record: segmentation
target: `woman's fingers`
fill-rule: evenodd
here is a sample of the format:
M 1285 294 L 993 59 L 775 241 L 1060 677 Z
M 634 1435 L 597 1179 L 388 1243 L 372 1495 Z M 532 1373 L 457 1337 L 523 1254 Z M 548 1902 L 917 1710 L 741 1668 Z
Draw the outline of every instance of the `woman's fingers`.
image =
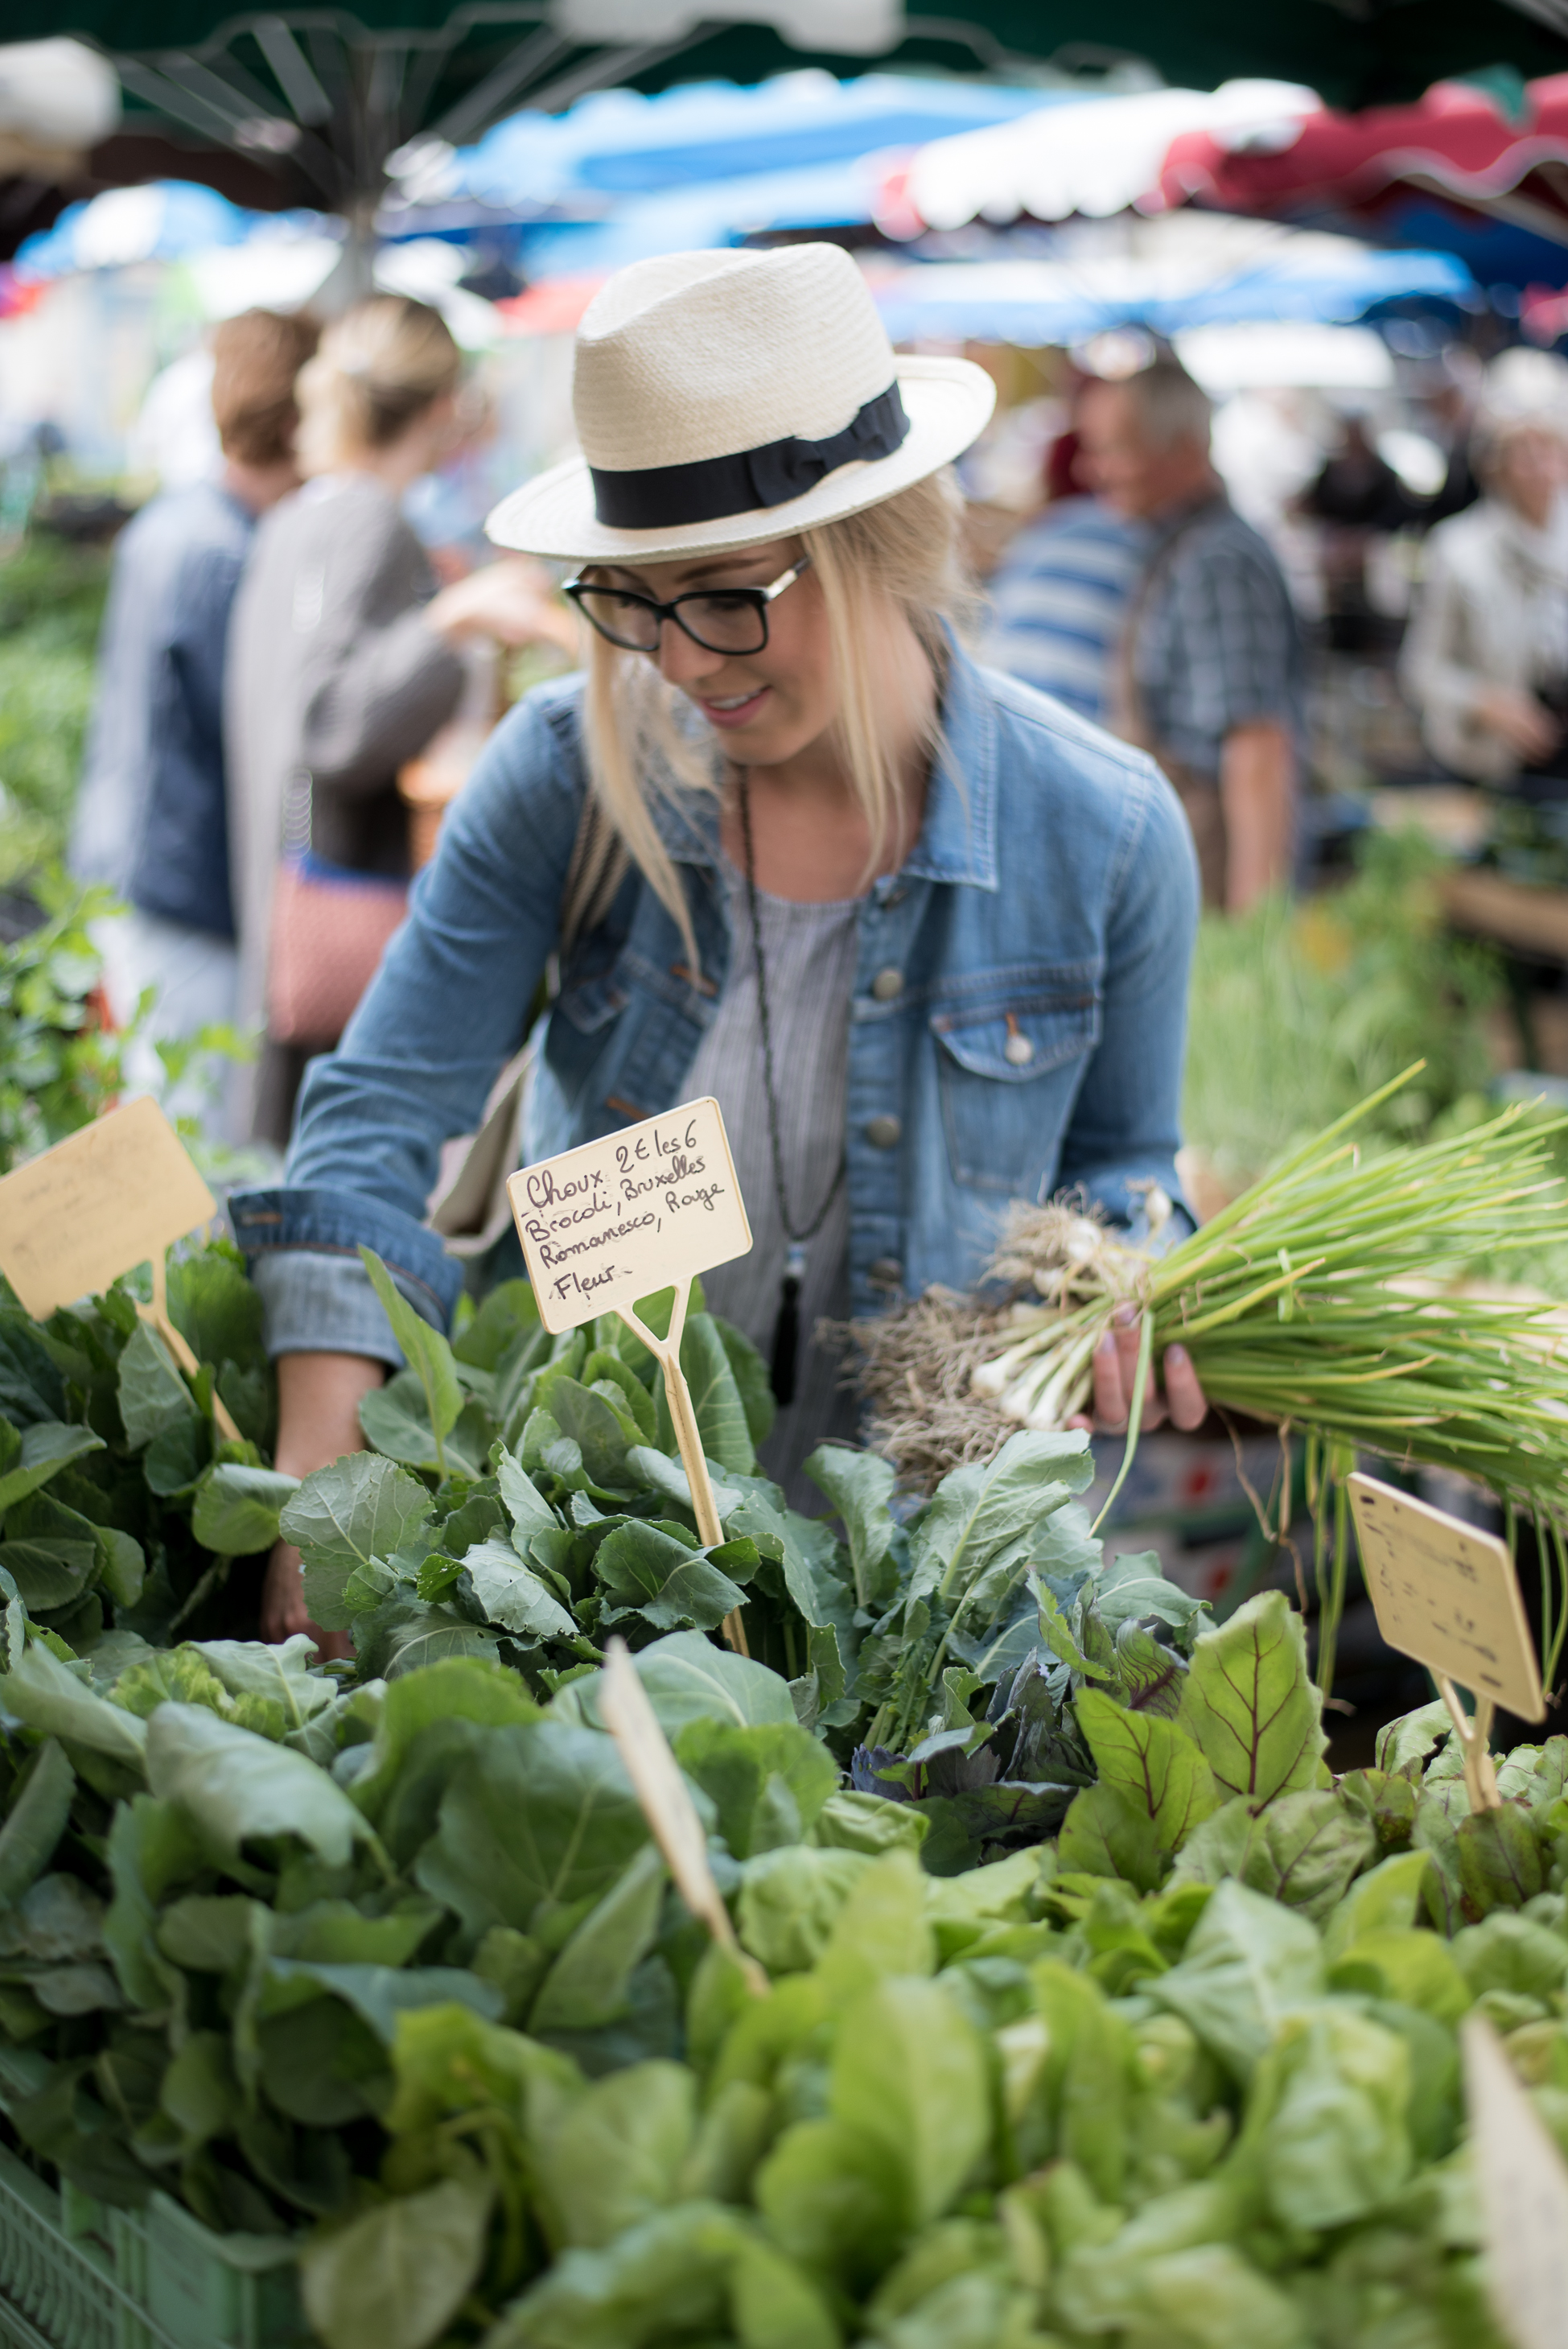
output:
M 1126 1427 L 1129 1408 L 1122 1380 L 1119 1353 L 1115 1333 L 1108 1331 L 1096 1347 L 1092 1366 L 1094 1410 L 1093 1423 L 1098 1431 L 1116 1433 Z
M 1115 1348 L 1119 1402 L 1119 1428 L 1125 1426 L 1130 1414 L 1131 1402 L 1137 1384 L 1138 1362 L 1141 1341 L 1141 1319 L 1131 1305 L 1118 1307 L 1111 1331 Z M 1144 1433 L 1161 1425 L 1166 1416 L 1165 1404 L 1151 1366 L 1148 1375 L 1140 1427 Z
M 300 1552 L 282 1540 L 275 1545 L 266 1570 L 260 1612 L 260 1627 L 263 1640 L 277 1645 L 296 1633 L 306 1632 L 316 1643 L 319 1661 L 347 1658 L 353 1653 L 351 1638 L 345 1632 L 325 1630 L 311 1619 L 304 1595 Z
M 1136 1381 L 1140 1325 L 1131 1309 L 1124 1308 L 1100 1341 L 1093 1358 L 1093 1417 L 1077 1422 L 1106 1434 L 1125 1432 Z M 1140 1426 L 1146 1433 L 1169 1421 L 1183 1432 L 1196 1429 L 1207 1415 L 1208 1402 L 1187 1350 L 1178 1344 L 1168 1349 L 1162 1361 L 1162 1386 L 1150 1371 Z
M 1178 1344 L 1166 1349 L 1162 1366 L 1166 1398 L 1172 1422 L 1179 1430 L 1194 1431 L 1208 1414 L 1208 1402 L 1186 1349 Z

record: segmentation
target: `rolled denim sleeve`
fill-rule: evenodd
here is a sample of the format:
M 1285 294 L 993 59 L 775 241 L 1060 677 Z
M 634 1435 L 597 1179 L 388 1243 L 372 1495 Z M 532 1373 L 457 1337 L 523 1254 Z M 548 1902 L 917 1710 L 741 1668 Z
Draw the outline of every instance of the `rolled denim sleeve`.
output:
M 438 854 L 411 891 L 409 913 L 335 1051 L 314 1061 L 307 1074 L 282 1187 L 236 1194 L 230 1204 L 237 1240 L 254 1266 L 264 1262 L 272 1350 L 357 1350 L 396 1361 L 398 1353 L 356 1256 L 359 1243 L 375 1249 L 418 1310 L 444 1328 L 461 1291 L 461 1270 L 424 1221 L 444 1141 L 476 1129 L 492 1081 L 521 1040 L 547 958 L 558 941 L 559 909 L 584 788 L 576 747 L 574 687 L 543 688 L 504 720 L 444 824 Z
M 1157 1182 L 1185 1214 L 1174 1162 L 1181 1137 L 1180 1114 L 1189 974 L 1200 907 L 1197 867 L 1191 833 L 1174 792 L 1151 762 L 1146 762 L 1137 789 L 1129 793 L 1127 826 L 1119 849 L 1107 932 L 1101 1033 L 1064 1139 L 1058 1178 L 1064 1187 L 1078 1185 L 1136 1237 L 1146 1226 L 1146 1192 L 1140 1186 Z
M 357 1250 L 362 1243 L 381 1258 L 399 1292 L 435 1328 L 446 1330 L 462 1286 L 462 1270 L 430 1231 L 395 1212 L 341 1192 L 284 1187 L 236 1195 L 230 1200 L 230 1219 L 264 1305 L 267 1350 L 273 1356 L 300 1350 L 358 1353 L 400 1367 L 403 1356 Z

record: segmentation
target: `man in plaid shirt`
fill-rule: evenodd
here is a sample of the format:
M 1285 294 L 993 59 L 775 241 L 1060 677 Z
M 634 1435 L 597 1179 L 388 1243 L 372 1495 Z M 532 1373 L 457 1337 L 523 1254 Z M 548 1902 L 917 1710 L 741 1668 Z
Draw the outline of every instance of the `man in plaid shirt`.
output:
M 1088 471 L 1101 496 L 1119 512 L 1152 526 L 1153 539 L 1130 604 L 1121 654 L 1116 730 L 1151 751 L 1177 788 L 1193 827 L 1206 904 L 1238 912 L 1290 877 L 1294 806 L 1303 699 L 1303 649 L 1297 620 L 1280 566 L 1265 542 L 1233 512 L 1210 459 L 1210 400 L 1172 356 L 1162 355 L 1139 375 L 1090 387 L 1081 398 L 1079 429 Z

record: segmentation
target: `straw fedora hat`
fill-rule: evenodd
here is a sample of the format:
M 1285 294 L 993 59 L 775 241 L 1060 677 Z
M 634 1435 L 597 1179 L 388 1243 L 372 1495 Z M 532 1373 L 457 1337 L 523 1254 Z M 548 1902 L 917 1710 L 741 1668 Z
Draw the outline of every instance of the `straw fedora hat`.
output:
M 846 252 L 824 243 L 766 251 L 675 254 L 629 266 L 608 282 L 583 315 L 574 352 L 573 408 L 582 456 L 560 464 L 507 496 L 488 518 L 487 533 L 497 543 L 544 557 L 646 564 L 779 539 L 872 506 L 937 471 L 974 441 L 992 412 L 995 389 L 984 369 L 961 359 L 895 357 L 863 277 Z

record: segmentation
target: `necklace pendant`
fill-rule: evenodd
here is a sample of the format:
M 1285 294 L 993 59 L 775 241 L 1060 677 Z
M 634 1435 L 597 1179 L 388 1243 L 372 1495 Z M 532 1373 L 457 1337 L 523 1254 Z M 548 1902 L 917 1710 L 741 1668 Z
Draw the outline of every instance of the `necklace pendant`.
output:
M 771 1385 L 776 1402 L 781 1406 L 792 1402 L 795 1397 L 799 1341 L 799 1303 L 806 1260 L 806 1250 L 799 1242 L 791 1242 L 788 1248 L 774 1334 L 770 1367 Z

